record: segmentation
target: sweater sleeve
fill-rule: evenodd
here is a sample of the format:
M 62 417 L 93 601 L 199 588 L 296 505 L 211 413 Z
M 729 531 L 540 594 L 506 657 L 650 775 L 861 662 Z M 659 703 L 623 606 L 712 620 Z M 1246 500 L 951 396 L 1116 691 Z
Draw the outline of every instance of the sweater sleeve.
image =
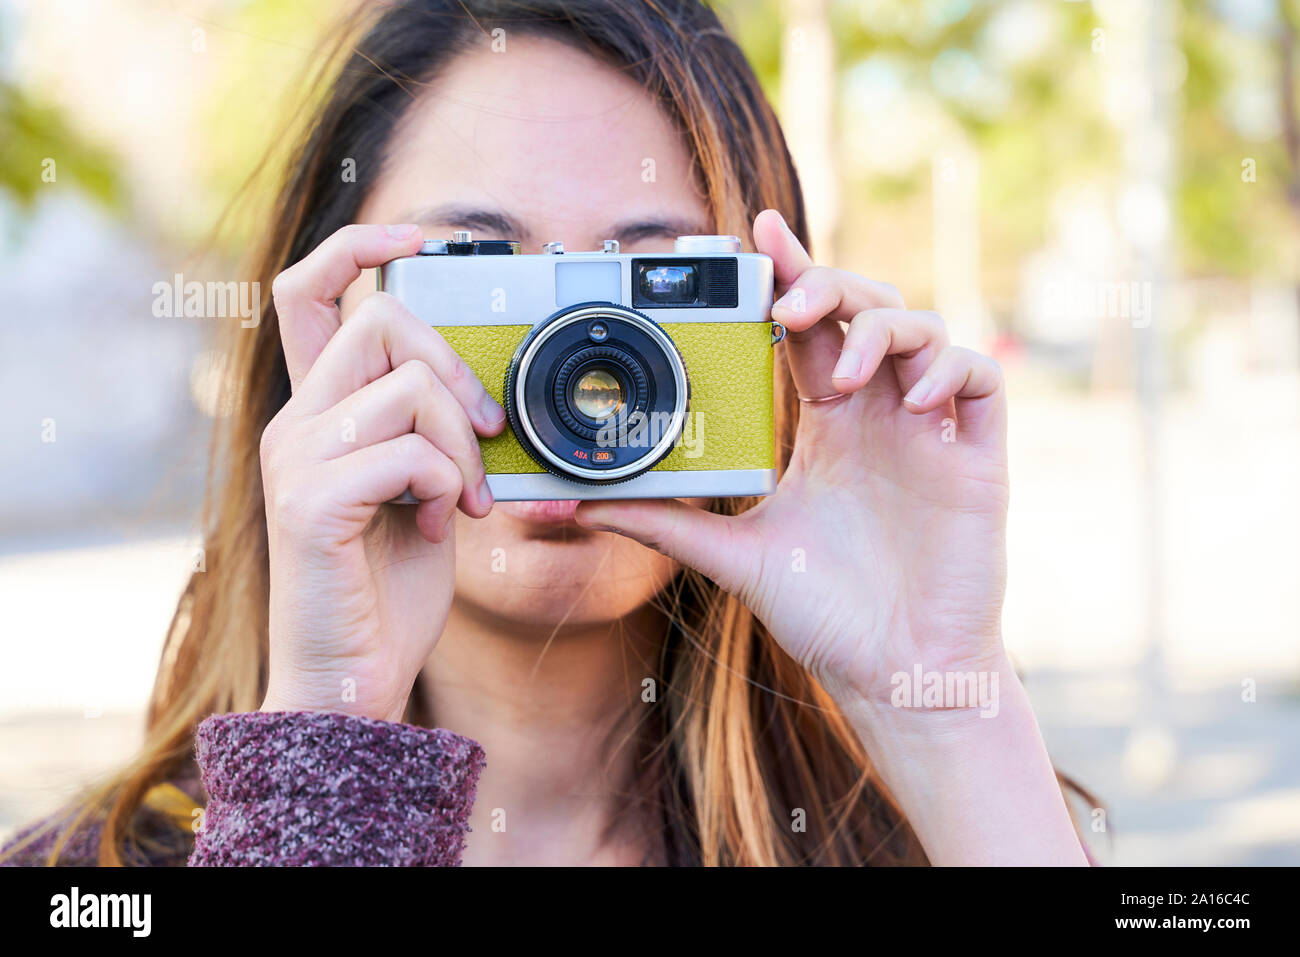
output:
M 199 788 L 197 779 L 184 773 L 174 781 L 156 785 L 145 794 L 132 820 L 131 839 L 118 846 L 119 859 L 128 866 L 145 867 L 184 866 L 192 849 L 191 837 L 196 809 L 203 805 L 189 793 Z M 89 867 L 98 866 L 104 816 L 102 808 L 80 818 L 75 814 L 77 807 L 72 805 L 18 832 L 0 848 L 0 866 L 43 866 L 47 865 Z
M 485 754 L 476 742 L 451 732 L 334 713 L 299 712 L 255 713 L 212 715 L 198 726 L 196 740 L 197 760 L 209 800 L 196 836 L 189 866 L 326 865 L 458 866 Z

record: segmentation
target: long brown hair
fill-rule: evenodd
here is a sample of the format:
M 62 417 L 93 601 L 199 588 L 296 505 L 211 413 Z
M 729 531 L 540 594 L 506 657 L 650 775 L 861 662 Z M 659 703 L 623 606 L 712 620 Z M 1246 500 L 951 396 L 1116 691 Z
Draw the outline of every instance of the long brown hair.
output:
M 805 245 L 808 231 L 798 180 L 779 125 L 745 57 L 710 10 L 696 0 L 410 0 L 392 4 L 366 4 L 348 23 L 336 51 L 344 57 L 295 150 L 250 275 L 269 290 L 273 278 L 355 217 L 364 193 L 340 186 L 340 164 L 351 158 L 361 172 L 379 170 L 395 125 L 406 108 L 458 53 L 491 41 L 493 30 L 549 36 L 585 49 L 641 83 L 683 134 L 717 232 L 746 236 L 757 211 L 779 209 Z M 747 608 L 689 569 L 659 599 L 675 624 L 661 661 L 661 704 L 641 768 L 644 803 L 664 819 L 664 858 L 670 862 L 721 865 L 926 863 L 918 841 L 877 776 L 853 731 L 825 691 L 777 646 Z M 256 331 L 232 329 L 230 414 L 219 423 L 203 523 L 206 570 L 193 574 L 176 609 L 148 710 L 146 742 L 138 758 L 85 802 L 67 834 L 91 813 L 104 816 L 98 860 L 120 865 L 146 792 L 190 765 L 194 727 L 210 713 L 257 710 L 265 687 L 268 656 L 268 551 L 258 449 L 261 432 L 291 394 L 274 308 L 268 301 Z M 777 356 L 777 455 L 783 469 L 791 452 L 798 411 L 789 372 Z M 738 514 L 753 500 L 720 500 L 713 508 Z M 791 827 L 800 810 L 804 828 Z

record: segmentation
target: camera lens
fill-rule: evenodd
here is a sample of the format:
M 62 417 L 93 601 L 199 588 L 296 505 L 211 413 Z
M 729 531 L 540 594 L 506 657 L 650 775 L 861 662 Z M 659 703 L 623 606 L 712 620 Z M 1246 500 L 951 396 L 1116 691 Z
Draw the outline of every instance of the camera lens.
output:
M 571 402 L 577 411 L 592 420 L 603 422 L 615 414 L 624 404 L 623 388 L 614 374 L 606 369 L 597 367 L 588 370 L 576 378 L 571 393 Z
M 534 325 L 517 350 L 505 377 L 505 404 L 513 433 L 530 457 L 552 474 L 585 484 L 603 484 L 626 481 L 652 468 L 671 452 L 681 434 L 689 403 L 689 384 L 684 363 L 670 336 L 649 317 L 625 306 L 609 302 L 592 302 L 562 309 Z M 596 326 L 605 334 L 593 337 Z
M 641 293 L 645 298 L 658 303 L 692 303 L 697 299 L 698 281 L 698 269 L 693 265 L 663 265 L 642 265 L 639 280 Z

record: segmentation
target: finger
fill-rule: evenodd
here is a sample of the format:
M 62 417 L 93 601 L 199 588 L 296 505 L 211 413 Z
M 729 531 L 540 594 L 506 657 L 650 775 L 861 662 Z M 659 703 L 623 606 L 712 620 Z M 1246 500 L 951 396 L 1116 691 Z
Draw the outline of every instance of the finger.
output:
M 413 359 L 425 363 L 458 401 L 479 435 L 497 435 L 505 425 L 505 412 L 464 361 L 437 331 L 414 316 L 399 300 L 379 291 L 368 296 L 325 347 L 302 383 L 297 399 L 307 414 L 322 414 L 356 391 Z
M 412 432 L 422 436 L 452 460 L 460 472 L 463 489 L 459 506 L 472 517 L 483 517 L 490 512 L 493 502 L 476 436 L 463 408 L 429 366 L 414 358 L 402 364 L 395 370 L 348 396 L 331 410 L 313 420 L 314 439 L 320 459 L 332 459 L 349 454 L 359 447 L 375 444 Z
M 420 435 L 408 433 L 389 440 L 361 448 L 347 455 L 322 463 L 320 484 L 325 493 L 358 524 L 368 522 L 380 505 L 397 498 L 409 489 L 421 503 L 416 515 L 417 526 L 427 541 L 440 542 L 447 537 L 462 489 L 461 473 L 451 459 Z
M 745 579 L 745 569 L 741 566 L 754 551 L 736 541 L 740 528 L 737 518 L 716 514 L 675 499 L 621 501 L 584 501 L 576 509 L 575 520 L 583 527 L 621 534 L 700 572 L 726 590 L 735 590 Z
M 349 225 L 335 232 L 302 260 L 277 275 L 271 287 L 290 381 L 295 390 L 334 333 L 339 329 L 341 321 L 336 302 L 350 284 L 360 276 L 363 269 L 377 267 L 396 258 L 415 254 L 420 248 L 423 236 L 417 225 Z
M 857 313 L 870 308 L 890 307 L 901 308 L 904 302 L 895 287 L 846 271 L 814 266 L 807 253 L 777 212 L 766 210 L 756 218 L 754 229 L 756 249 L 773 259 L 777 298 L 772 310 L 772 318 L 787 328 L 786 347 L 792 375 L 799 393 L 808 396 L 832 395 L 831 374 L 839 357 L 844 337 L 840 322 L 848 322 Z
M 781 214 L 774 209 L 765 209 L 756 216 L 753 227 L 753 234 L 757 251 L 769 256 L 773 260 L 775 286 L 779 296 L 806 270 L 813 265 L 812 260 Z
M 790 332 L 799 332 L 809 329 L 824 319 L 848 322 L 858 312 L 871 308 L 903 308 L 904 304 L 900 291 L 890 284 L 870 279 L 849 271 L 814 265 L 803 272 L 773 305 L 773 318 L 786 326 Z
M 831 376 L 832 385 L 843 394 L 856 391 L 872 380 L 886 357 L 894 357 L 895 384 L 900 394 L 909 390 L 949 342 L 946 325 L 936 313 L 895 309 L 869 309 L 856 315 L 851 322 Z
M 1004 379 L 1000 365 L 993 359 L 965 348 L 950 346 L 941 351 L 904 398 L 904 407 L 916 414 L 924 414 L 942 406 L 950 400 L 955 400 L 958 424 L 962 434 L 977 441 L 1005 440 L 1006 422 L 1006 403 Z

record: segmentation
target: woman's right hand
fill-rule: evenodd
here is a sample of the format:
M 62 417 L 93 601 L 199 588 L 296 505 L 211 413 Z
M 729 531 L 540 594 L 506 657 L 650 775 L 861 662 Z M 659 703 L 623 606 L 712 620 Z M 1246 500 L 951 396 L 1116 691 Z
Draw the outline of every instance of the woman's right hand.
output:
M 269 679 L 262 711 L 337 710 L 383 720 L 401 720 L 413 684 L 444 629 L 454 586 L 454 514 L 457 508 L 474 518 L 486 516 L 493 506 L 476 437 L 500 433 L 505 412 L 442 337 L 391 296 L 376 292 L 366 297 L 344 324 L 336 301 L 363 270 L 418 252 L 422 237 L 417 226 L 354 225 L 340 229 L 300 262 L 276 276 L 272 291 L 293 396 L 268 424 L 260 443 L 270 562 Z M 419 501 L 418 506 L 384 506 L 409 489 Z

